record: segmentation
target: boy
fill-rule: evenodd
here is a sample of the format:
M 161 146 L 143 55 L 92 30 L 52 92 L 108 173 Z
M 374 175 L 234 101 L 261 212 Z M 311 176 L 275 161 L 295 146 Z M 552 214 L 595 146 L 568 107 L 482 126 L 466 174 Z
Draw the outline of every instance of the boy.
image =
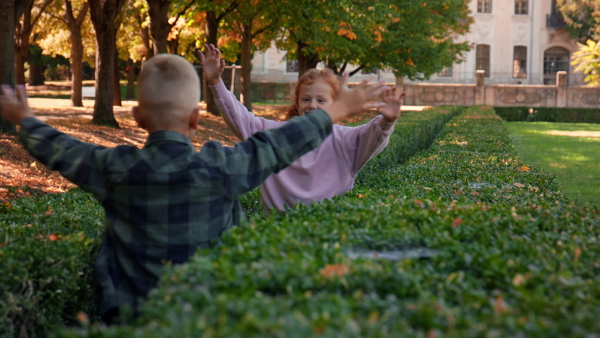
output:
M 261 184 L 269 175 L 280 171 L 306 152 L 316 148 L 331 133 L 332 123 L 352 114 L 384 105 L 368 101 L 376 98 L 384 88 L 381 84 L 362 84 L 352 89 L 342 84 L 339 97 L 326 112 L 322 110 L 295 119 L 281 128 L 258 133 L 233 147 L 224 147 L 216 141 L 207 142 L 198 153 L 189 141 L 196 132 L 199 117 L 198 100 L 200 96 L 199 79 L 192 65 L 180 56 L 161 53 L 146 62 L 138 78 L 138 106 L 132 109 L 137 125 L 148 131 L 149 135 L 143 150 L 129 145 L 109 149 L 82 142 L 56 130 L 35 119 L 28 107 L 24 87 L 18 87 L 18 99 L 9 86 L 2 86 L 3 92 L 0 96 L 1 112 L 7 120 L 21 126 L 20 138 L 26 149 L 38 160 L 95 196 L 104 208 L 106 217 L 106 229 L 96 263 L 96 281 L 98 285 L 99 312 L 104 322 L 110 324 L 118 321 L 121 307 L 128 306 L 137 314 L 139 301 L 158 283 L 164 262 L 183 263 L 200 247 L 204 247 L 230 227 L 239 224 L 242 212 L 238 197 Z

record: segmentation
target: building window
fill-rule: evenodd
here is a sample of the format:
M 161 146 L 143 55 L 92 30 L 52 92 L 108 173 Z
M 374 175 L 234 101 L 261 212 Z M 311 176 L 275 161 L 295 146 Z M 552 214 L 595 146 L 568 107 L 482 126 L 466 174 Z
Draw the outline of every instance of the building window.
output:
M 560 12 L 557 6 L 556 0 L 552 0 L 551 5 L 551 14 L 560 14 Z
M 528 13 L 528 0 L 515 0 L 515 14 L 522 15 L 527 15 Z
M 488 45 L 477 45 L 476 48 L 476 70 L 484 70 L 485 72 L 485 77 L 489 77 L 490 75 L 490 46 Z
M 527 66 L 527 47 L 523 46 L 515 46 L 513 56 L 513 78 L 527 78 L 526 64 Z
M 286 60 L 286 72 L 289 73 L 297 73 L 298 71 L 298 61 L 296 60 Z
M 453 77 L 453 68 L 451 65 L 450 67 L 446 67 L 443 69 L 438 73 L 438 77 Z
M 478 0 L 477 11 L 479 13 L 492 13 L 492 0 Z
M 569 51 L 563 48 L 559 47 L 550 48 L 544 52 L 544 61 L 543 65 L 544 79 L 544 84 L 556 84 L 556 73 L 559 71 L 569 71 L 570 56 Z

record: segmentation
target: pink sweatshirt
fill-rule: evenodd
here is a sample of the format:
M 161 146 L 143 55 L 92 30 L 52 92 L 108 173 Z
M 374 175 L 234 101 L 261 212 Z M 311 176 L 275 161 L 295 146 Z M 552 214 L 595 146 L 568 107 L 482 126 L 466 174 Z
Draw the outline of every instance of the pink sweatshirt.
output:
M 353 188 L 355 178 L 361 168 L 372 158 L 383 150 L 389 141 L 389 137 L 393 131 L 394 123 L 390 123 L 388 130 L 381 130 L 380 121 L 384 116 L 380 115 L 363 125 L 356 127 L 348 127 L 334 124 L 332 134 L 324 141 L 320 147 L 304 155 L 294 162 L 290 166 L 276 174 L 272 174 L 260 187 L 263 205 L 266 210 L 274 208 L 285 211 L 285 205 L 290 206 L 296 203 L 308 204 L 337 196 Z M 222 81 L 214 86 L 209 86 L 216 99 L 216 104 L 229 128 L 239 139 L 243 141 L 256 132 L 281 126 L 286 121 L 280 122 L 258 117 L 249 112 L 224 85 Z

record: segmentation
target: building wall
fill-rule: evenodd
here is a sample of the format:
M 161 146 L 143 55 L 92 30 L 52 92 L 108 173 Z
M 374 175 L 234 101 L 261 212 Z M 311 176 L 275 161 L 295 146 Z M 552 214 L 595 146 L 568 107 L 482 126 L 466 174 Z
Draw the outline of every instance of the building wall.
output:
M 565 30 L 546 27 L 546 16 L 552 12 L 552 0 L 528 0 L 528 14 L 515 14 L 515 0 L 492 0 L 492 13 L 477 13 L 477 7 L 478 0 L 470 0 L 469 7 L 475 20 L 470 32 L 457 40 L 471 42 L 472 50 L 466 53 L 464 62 L 453 65 L 452 69 L 453 77 L 432 76 L 428 81 L 412 81 L 406 78 L 404 83 L 476 83 L 473 75 L 476 69 L 476 54 L 475 45 L 480 44 L 490 45 L 490 73 L 486 80 L 487 84 L 544 84 L 544 51 L 554 47 L 560 47 L 566 49 L 570 55 L 578 50 L 577 42 L 570 38 Z M 274 45 L 264 53 L 255 53 L 253 61 L 253 82 L 296 82 L 298 73 L 286 71 L 285 53 L 276 49 Z M 527 78 L 513 78 L 513 54 L 515 46 L 527 46 Z M 583 74 L 573 72 L 573 66 L 568 66 L 568 85 L 583 85 Z M 379 70 L 377 77 L 391 83 L 396 83 L 393 73 L 388 70 Z M 555 74 L 546 75 L 547 84 L 554 84 Z M 361 81 L 367 75 L 357 74 L 350 81 Z M 324 67 L 322 63 L 317 67 Z

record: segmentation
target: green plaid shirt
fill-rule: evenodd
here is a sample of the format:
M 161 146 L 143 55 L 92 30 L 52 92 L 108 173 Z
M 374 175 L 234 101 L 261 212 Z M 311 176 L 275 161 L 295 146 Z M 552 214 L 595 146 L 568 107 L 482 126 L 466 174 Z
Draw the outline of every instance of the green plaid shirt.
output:
M 21 121 L 21 140 L 28 151 L 38 160 L 95 196 L 104 208 L 106 217 L 106 230 L 96 264 L 96 278 L 99 288 L 99 308 L 101 316 L 112 309 L 127 305 L 136 309 L 138 300 L 144 297 L 158 282 L 164 262 L 182 263 L 187 261 L 197 248 L 204 247 L 230 227 L 238 224 L 243 216 L 239 196 L 257 187 L 271 174 L 282 170 L 303 154 L 318 147 L 331 132 L 332 127 L 331 118 L 323 111 L 316 111 L 306 116 L 295 118 L 280 128 L 258 133 L 233 147 L 225 147 L 215 141 L 207 142 L 198 153 L 187 137 L 177 132 L 161 131 L 150 134 L 143 149 L 132 146 L 120 146 L 110 149 L 82 142 L 63 133 L 31 117 Z

